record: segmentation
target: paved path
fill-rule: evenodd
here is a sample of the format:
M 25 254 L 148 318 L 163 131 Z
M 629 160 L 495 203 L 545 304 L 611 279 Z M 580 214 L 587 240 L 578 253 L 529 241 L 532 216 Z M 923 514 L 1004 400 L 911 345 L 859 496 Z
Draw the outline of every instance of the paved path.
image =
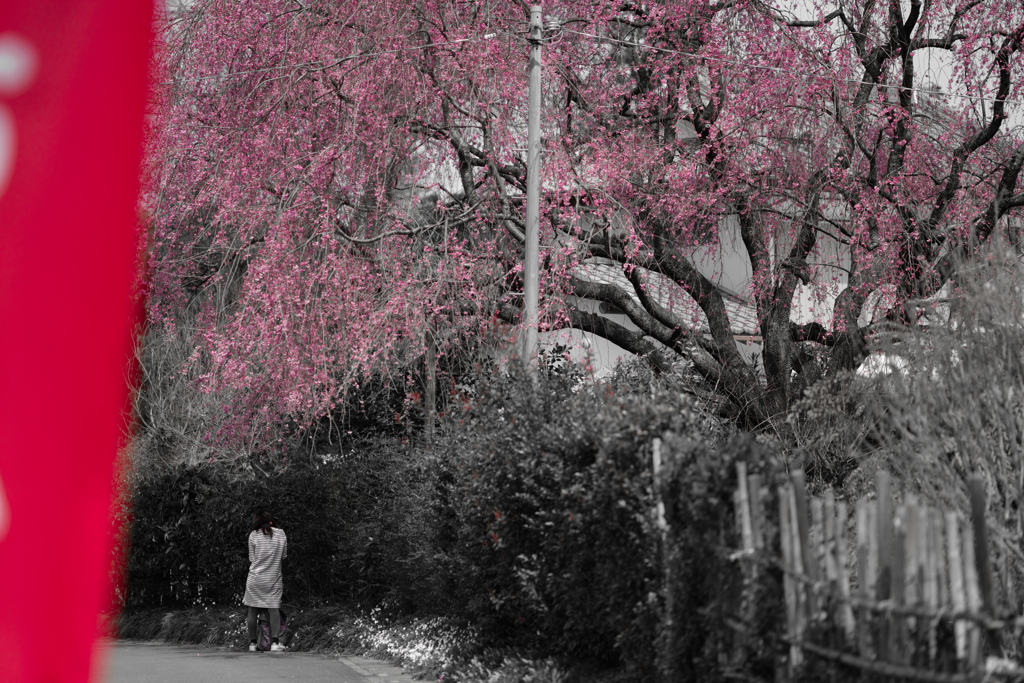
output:
M 93 683 L 280 683 L 285 680 L 306 683 L 410 683 L 415 680 L 400 668 L 377 660 L 354 656 L 344 657 L 303 653 L 253 653 L 217 648 L 123 641 L 103 644 L 99 668 L 107 674 L 95 677 Z

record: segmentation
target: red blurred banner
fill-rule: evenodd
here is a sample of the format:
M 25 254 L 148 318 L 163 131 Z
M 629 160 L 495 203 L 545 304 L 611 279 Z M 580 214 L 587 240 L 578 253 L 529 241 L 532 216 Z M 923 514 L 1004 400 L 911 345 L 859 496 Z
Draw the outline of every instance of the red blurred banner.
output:
M 152 22 L 152 4 L 147 0 L 32 0 L 0 3 L 0 478 L 3 494 L 0 504 L 0 676 L 2 683 L 76 683 L 88 680 L 99 612 L 107 606 L 112 537 L 110 519 L 113 466 L 123 424 L 133 313 L 131 294 L 136 248 L 136 199 Z

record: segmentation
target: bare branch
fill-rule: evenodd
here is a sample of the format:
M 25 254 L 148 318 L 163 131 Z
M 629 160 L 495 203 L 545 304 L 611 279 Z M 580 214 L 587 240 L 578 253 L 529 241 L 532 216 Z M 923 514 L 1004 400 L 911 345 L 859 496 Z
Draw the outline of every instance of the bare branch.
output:
M 373 244 L 392 236 L 413 236 L 442 227 L 447 223 L 449 227 L 455 227 L 465 224 L 483 201 L 477 201 L 466 210 L 453 218 L 444 219 L 430 224 L 417 227 L 406 226 L 402 228 L 384 232 L 376 236 L 367 238 L 357 238 L 350 235 L 338 221 L 336 224 L 335 235 L 349 242 L 356 244 Z

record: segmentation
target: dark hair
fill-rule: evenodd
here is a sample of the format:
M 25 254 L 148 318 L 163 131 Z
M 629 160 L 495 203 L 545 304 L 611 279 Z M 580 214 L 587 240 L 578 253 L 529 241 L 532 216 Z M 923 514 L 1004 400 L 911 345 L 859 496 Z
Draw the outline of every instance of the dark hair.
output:
M 273 516 L 266 512 L 261 512 L 254 515 L 251 524 L 251 531 L 262 530 L 265 536 L 273 536 L 273 531 L 272 524 L 275 522 Z

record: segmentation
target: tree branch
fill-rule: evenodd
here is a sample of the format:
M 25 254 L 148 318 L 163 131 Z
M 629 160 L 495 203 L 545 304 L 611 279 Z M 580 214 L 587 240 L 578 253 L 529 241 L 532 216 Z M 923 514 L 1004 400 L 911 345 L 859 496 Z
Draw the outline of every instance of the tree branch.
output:
M 790 334 L 794 342 L 812 342 L 828 346 L 833 346 L 835 341 L 832 333 L 827 330 L 824 326 L 817 322 L 808 323 L 801 325 L 790 322 Z

